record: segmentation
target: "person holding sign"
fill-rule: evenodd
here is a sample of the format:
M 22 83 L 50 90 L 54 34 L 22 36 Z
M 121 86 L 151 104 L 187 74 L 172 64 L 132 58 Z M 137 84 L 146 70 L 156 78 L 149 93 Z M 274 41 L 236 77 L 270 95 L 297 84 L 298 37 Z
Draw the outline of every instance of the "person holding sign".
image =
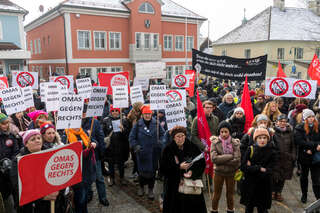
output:
M 179 187 L 181 180 L 185 178 L 193 180 L 197 180 L 201 179 L 206 166 L 204 157 L 192 164 L 192 160 L 197 157 L 201 153 L 197 146 L 186 139 L 186 128 L 181 126 L 176 126 L 170 130 L 170 134 L 173 141 L 164 148 L 161 159 L 160 170 L 165 178 L 164 190 L 163 213 L 170 213 L 206 213 L 207 211 L 204 197 L 202 192 L 199 194 L 189 194 L 179 193 Z
M 109 165 L 110 176 L 111 178 L 109 186 L 115 185 L 114 177 L 115 173 L 115 164 L 117 164 L 119 170 L 120 178 L 120 185 L 126 184 L 124 180 L 124 163 L 128 160 L 129 154 L 129 143 L 128 139 L 129 133 L 129 125 L 127 120 L 120 118 L 120 108 L 114 108 L 112 104 L 110 107 L 110 116 L 104 118 L 103 123 L 103 130 L 108 139 L 111 142 L 106 151 L 105 158 Z
M 130 147 L 135 151 L 137 159 L 138 172 L 139 176 L 139 182 L 140 186 L 138 190 L 138 195 L 143 197 L 144 193 L 144 186 L 148 184 L 148 198 L 152 200 L 154 199 L 154 195 L 153 190 L 155 182 L 155 177 L 161 152 L 161 146 L 160 141 L 163 141 L 164 132 L 163 128 L 157 124 L 156 120 L 152 116 L 152 110 L 150 109 L 150 105 L 145 105 L 141 107 L 142 117 L 134 126 L 131 131 L 129 137 Z
M 23 139 L 23 143 L 25 147 L 21 150 L 19 154 L 14 160 L 12 165 L 11 174 L 11 178 L 13 185 L 14 189 L 15 201 L 15 205 L 19 213 L 42 212 L 50 212 L 50 201 L 55 200 L 56 200 L 59 194 L 59 191 L 57 192 L 52 193 L 46 196 L 41 199 L 34 201 L 25 205 L 21 206 L 18 205 L 19 196 L 18 181 L 18 172 L 17 157 L 26 155 L 38 152 L 42 150 L 43 143 L 40 131 L 38 130 L 28 130 L 28 131 L 21 133 Z M 57 204 L 55 206 L 57 211 L 55 212 L 61 212 L 61 210 L 57 209 L 57 208 L 61 205 Z

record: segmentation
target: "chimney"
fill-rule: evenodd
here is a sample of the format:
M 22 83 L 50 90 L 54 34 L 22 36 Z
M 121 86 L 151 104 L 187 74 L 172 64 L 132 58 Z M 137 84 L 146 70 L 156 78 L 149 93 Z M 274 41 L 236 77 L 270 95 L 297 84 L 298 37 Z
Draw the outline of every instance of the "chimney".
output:
M 281 11 L 285 11 L 285 0 L 273 0 L 274 3 L 273 6 L 280 9 Z
M 308 9 L 317 15 L 320 16 L 320 0 L 312 0 L 308 1 Z

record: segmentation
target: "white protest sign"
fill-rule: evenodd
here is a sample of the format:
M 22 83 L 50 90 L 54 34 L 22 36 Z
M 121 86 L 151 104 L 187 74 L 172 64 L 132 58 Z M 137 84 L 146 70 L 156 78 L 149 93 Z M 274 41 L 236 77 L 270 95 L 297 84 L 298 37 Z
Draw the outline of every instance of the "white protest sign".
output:
M 12 86 L 15 87 L 19 87 L 23 88 L 27 86 L 31 86 L 34 89 L 38 89 L 38 72 L 30 72 L 12 71 Z
M 113 103 L 113 107 L 116 108 L 128 108 L 129 106 L 128 89 L 128 87 L 126 86 L 113 86 L 112 89 Z
M 141 85 L 142 87 L 142 91 L 148 91 L 149 87 L 149 79 L 147 78 L 136 78 L 138 77 L 134 78 L 133 86 L 136 86 Z
M 189 87 L 189 83 L 190 77 L 187 75 L 178 75 L 173 78 L 172 79 L 172 87 L 179 88 L 187 88 Z
M 30 86 L 26 86 L 28 87 L 21 88 L 23 96 L 24 96 L 24 105 L 25 109 L 32 107 L 34 107 L 34 103 L 33 94 L 32 87 Z
M 47 82 L 47 83 L 45 86 L 45 97 L 46 111 L 49 112 L 53 111 L 57 111 L 59 107 L 59 101 L 60 91 L 60 87 L 58 83 L 54 82 Z
M 167 99 L 166 95 L 167 89 L 166 90 L 166 85 L 150 85 L 150 109 L 153 110 L 158 110 L 165 109 L 166 104 L 168 99 Z
M 158 79 L 162 79 L 166 78 L 166 74 L 165 67 L 166 66 L 165 62 L 145 62 L 143 63 L 137 63 L 135 64 L 136 70 L 136 77 L 139 78 Z
M 66 85 L 63 85 L 58 83 L 59 91 L 59 95 L 62 96 L 72 94 L 71 92 L 72 91 L 68 89 Z
M 178 89 L 174 90 L 168 90 L 166 93 L 166 97 L 167 95 L 168 101 L 169 103 L 177 101 L 182 101 L 184 107 L 187 107 L 186 94 L 186 90 L 182 89 Z
M 183 103 L 180 101 L 175 101 L 177 102 L 168 103 L 167 102 L 165 111 L 166 115 L 166 120 L 168 128 L 168 130 L 172 129 L 174 127 L 179 125 L 180 126 L 187 127 L 186 120 L 186 118 Z
M 45 102 L 45 98 L 46 88 L 46 84 L 49 82 L 43 82 L 41 83 L 40 84 L 40 94 L 41 102 Z
M 121 131 L 120 126 L 121 124 L 120 119 L 118 120 L 113 120 L 112 123 L 113 128 L 113 132 L 120 132 Z
M 90 97 L 92 89 L 91 79 L 89 78 L 84 78 L 82 79 L 77 79 L 76 82 L 77 89 L 78 93 L 78 95 L 80 95 L 85 98 L 85 99 Z
M 59 107 L 57 115 L 57 123 L 56 128 L 58 129 L 79 128 L 81 127 L 82 116 L 83 110 L 84 100 L 82 96 L 78 95 L 67 95 L 69 96 L 64 96 L 60 97 L 59 102 Z
M 144 99 L 142 91 L 141 85 L 137 86 L 135 86 L 130 88 L 130 96 L 131 104 L 133 104 L 137 102 L 140 102 L 144 104 Z
M 102 116 L 106 98 L 107 90 L 107 88 L 105 87 L 93 87 L 92 90 L 91 97 L 90 95 L 89 102 L 87 108 L 86 117 L 89 117 Z
M 289 78 L 281 78 L 275 77 L 266 80 L 265 93 L 266 95 L 271 96 L 292 97 L 298 98 L 315 99 L 317 87 L 317 81 L 311 80 L 305 80 Z
M 24 98 L 22 93 L 21 88 L 17 87 L 11 87 L 11 88 L 0 90 L 0 96 L 1 96 L 5 111 L 6 111 L 7 115 L 11 115 L 15 113 L 24 111 L 26 109 L 24 105 Z
M 64 86 L 66 86 L 68 90 L 72 90 L 73 92 L 74 86 L 74 80 L 73 75 L 68 75 L 66 76 L 52 76 L 49 78 L 50 82 L 57 82 Z

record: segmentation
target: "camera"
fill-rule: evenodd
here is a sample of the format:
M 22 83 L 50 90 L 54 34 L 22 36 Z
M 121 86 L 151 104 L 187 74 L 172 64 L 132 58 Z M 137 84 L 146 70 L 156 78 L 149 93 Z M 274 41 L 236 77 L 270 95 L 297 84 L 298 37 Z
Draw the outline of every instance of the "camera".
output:
M 12 161 L 10 159 L 6 158 L 2 159 L 0 161 L 0 172 L 4 174 L 9 172 L 11 170 L 12 166 Z

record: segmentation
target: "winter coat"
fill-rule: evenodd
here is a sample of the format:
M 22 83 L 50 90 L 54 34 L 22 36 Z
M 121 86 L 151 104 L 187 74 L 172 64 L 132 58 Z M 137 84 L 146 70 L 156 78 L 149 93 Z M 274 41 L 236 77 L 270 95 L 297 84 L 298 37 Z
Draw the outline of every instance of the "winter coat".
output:
M 122 132 L 113 132 L 111 136 L 110 144 L 106 150 L 104 158 L 110 163 L 122 163 L 128 160 L 129 154 L 129 143 L 128 139 L 129 135 L 129 124 L 127 120 L 126 119 L 122 119 L 122 124 L 123 128 L 124 128 Z M 108 137 L 113 129 L 112 121 L 121 119 L 119 118 L 114 118 L 111 116 L 104 118 L 103 123 L 103 130 L 106 137 Z
M 160 171 L 164 176 L 165 180 L 164 186 L 164 190 L 163 213 L 205 213 L 207 212 L 204 198 L 203 193 L 199 195 L 187 195 L 179 193 L 178 190 L 179 185 L 185 171 L 180 169 L 180 164 L 187 160 L 193 159 L 201 153 L 199 149 L 194 144 L 187 140 L 186 140 L 183 146 L 183 150 L 179 149 L 175 142 L 173 141 L 166 146 L 162 154 L 160 166 Z M 194 163 L 190 168 L 192 172 L 191 179 L 202 179 L 202 175 L 204 171 L 205 167 L 205 161 L 203 157 L 202 159 Z
M 313 130 L 313 127 L 311 130 L 309 134 L 307 135 L 305 130 L 304 129 L 304 123 L 300 123 L 302 124 L 297 125 L 295 129 L 295 135 L 294 140 L 295 138 L 295 144 L 298 145 L 298 161 L 302 164 L 311 165 L 312 163 L 312 155 L 307 154 L 307 151 L 310 150 L 315 154 L 317 146 L 320 144 L 320 128 L 318 128 L 318 133 Z
M 236 104 L 235 103 L 229 104 L 225 102 L 224 102 L 220 104 L 219 104 L 218 108 L 222 111 L 224 115 L 224 119 L 227 118 L 228 113 L 234 109 L 236 108 Z
M 240 203 L 246 206 L 254 206 L 263 208 L 270 209 L 272 201 L 272 174 L 277 155 L 275 150 L 269 142 L 265 147 L 259 147 L 255 144 L 253 147 L 253 154 L 251 159 L 250 156 L 251 151 L 249 146 L 241 162 L 241 169 L 244 173 L 244 179 L 241 185 L 241 196 Z M 267 172 L 261 172 L 260 169 L 261 167 L 265 168 Z M 249 160 L 251 164 L 250 166 L 246 165 Z
M 212 114 L 216 116 L 217 117 L 218 117 L 219 122 L 223 121 L 225 116 L 224 117 L 224 113 L 218 108 L 217 108 L 213 110 Z
M 47 150 L 45 149 L 50 149 L 55 147 L 64 145 L 61 140 L 61 139 L 60 135 L 56 132 L 55 133 L 55 138 L 53 142 L 50 142 L 46 141 L 42 136 L 43 141 L 43 145 L 42 149 Z
M 236 171 L 240 166 L 240 143 L 239 139 L 236 139 L 232 138 L 231 141 L 233 149 L 233 153 L 231 154 L 224 154 L 224 153 L 222 145 L 222 141 L 216 136 L 214 136 L 210 138 L 211 142 L 210 156 L 211 160 L 214 165 L 214 172 L 219 175 L 222 176 L 234 176 Z
M 105 136 L 102 128 L 101 127 L 100 122 L 96 119 L 94 119 L 94 120 L 91 137 L 92 139 L 93 140 L 97 142 L 97 146 L 95 149 L 95 156 L 96 160 L 100 160 L 104 153 L 106 148 L 105 146 L 104 139 Z M 92 118 L 85 118 L 82 120 L 82 124 L 81 127 L 82 127 L 84 131 L 89 132 L 91 128 L 91 126 Z
M 289 180 L 292 178 L 294 166 L 294 163 L 296 159 L 296 151 L 294 141 L 294 135 L 292 127 L 289 125 L 284 129 L 286 130 L 282 130 L 277 126 L 273 129 L 275 129 L 275 134 L 273 138 L 275 143 L 275 145 L 278 151 L 278 157 L 279 155 L 278 161 L 275 162 L 275 166 L 273 172 L 273 178 L 275 181 L 284 180 Z
M 205 146 L 201 141 L 199 137 L 198 128 L 198 117 L 195 117 L 192 124 L 191 131 L 191 141 L 195 144 L 196 144 L 198 148 L 202 151 L 205 149 Z M 217 135 L 219 120 L 216 116 L 212 115 L 209 116 L 211 117 L 206 117 L 210 131 L 211 135 Z
M 160 158 L 161 150 L 161 142 L 165 133 L 162 127 L 159 124 L 158 127 L 159 137 L 157 134 L 157 122 L 153 117 L 149 125 L 149 128 L 147 127 L 143 118 L 141 118 L 133 127 L 129 135 L 129 140 L 131 148 L 136 151 L 137 163 L 139 174 L 146 173 L 153 176 L 155 172 L 158 168 L 158 162 Z
M 234 116 L 231 117 L 231 118 L 227 120 L 230 123 L 231 127 L 231 131 L 230 133 L 233 138 L 237 138 L 237 139 L 241 140 L 244 134 L 245 118 L 245 116 L 239 119 Z

